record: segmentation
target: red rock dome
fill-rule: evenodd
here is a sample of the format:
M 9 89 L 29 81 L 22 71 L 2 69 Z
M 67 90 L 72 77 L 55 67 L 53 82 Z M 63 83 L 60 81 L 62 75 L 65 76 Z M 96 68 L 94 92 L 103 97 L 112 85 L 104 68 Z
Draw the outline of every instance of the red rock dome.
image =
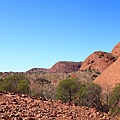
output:
M 117 57 L 116 57 L 113 55 L 109 53 L 100 51 L 97 51 L 95 52 L 86 58 L 86 59 L 83 63 L 79 70 L 90 69 L 98 70 L 98 71 L 102 72 L 103 71 L 108 67 L 114 62 L 116 61 Z
M 111 54 L 115 55 L 116 56 L 120 56 L 120 41 L 113 49 L 111 52 Z

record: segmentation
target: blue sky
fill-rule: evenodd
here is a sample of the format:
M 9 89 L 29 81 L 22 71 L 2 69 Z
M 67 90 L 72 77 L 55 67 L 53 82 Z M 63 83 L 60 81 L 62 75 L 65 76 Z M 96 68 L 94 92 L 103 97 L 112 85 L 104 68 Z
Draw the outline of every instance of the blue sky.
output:
M 95 51 L 99 50 L 109 52 L 111 52 L 112 48 L 120 41 L 120 0 L 0 0 L 0 59 L 0 71 L 26 71 L 32 68 L 50 68 L 55 63 L 59 61 L 83 61 L 89 55 Z

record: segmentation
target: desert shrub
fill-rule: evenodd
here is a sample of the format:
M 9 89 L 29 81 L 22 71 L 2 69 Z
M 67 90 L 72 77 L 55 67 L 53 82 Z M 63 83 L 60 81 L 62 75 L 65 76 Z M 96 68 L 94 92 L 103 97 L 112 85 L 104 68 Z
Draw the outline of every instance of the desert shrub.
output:
M 17 89 L 19 93 L 26 93 L 26 94 L 30 92 L 29 84 L 28 81 L 24 80 L 21 80 L 17 86 Z
M 113 90 L 110 95 L 109 102 L 109 107 L 111 115 L 115 116 L 116 115 L 120 114 L 120 84 L 117 84 Z
M 93 107 L 100 111 L 101 111 L 105 110 L 103 109 L 104 107 L 101 100 L 101 92 L 102 90 L 100 86 L 94 83 L 90 83 L 89 85 L 84 86 L 80 89 L 78 93 L 79 95 L 78 94 L 79 98 L 79 105 L 83 105 L 89 107 Z
M 9 91 L 9 92 L 24 93 L 29 93 L 29 82 L 27 77 L 23 74 L 15 74 L 15 75 L 7 77 L 7 78 L 3 80 L 0 84 L 1 84 L 0 89 L 1 90 Z
M 108 113 L 108 112 L 113 116 L 120 115 L 120 84 L 117 84 L 111 93 L 110 94 L 110 90 L 108 94 L 110 95 L 104 95 L 102 92 L 102 88 L 98 85 L 94 83 L 90 83 L 89 85 L 84 86 L 79 90 L 78 95 L 79 100 L 78 105 L 83 105 L 89 107 L 93 107 L 100 111 Z

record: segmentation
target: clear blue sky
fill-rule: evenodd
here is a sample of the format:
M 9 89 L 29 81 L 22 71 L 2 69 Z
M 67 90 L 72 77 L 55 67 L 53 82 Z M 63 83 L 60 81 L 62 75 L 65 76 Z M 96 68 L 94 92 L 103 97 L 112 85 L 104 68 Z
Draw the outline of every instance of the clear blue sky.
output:
M 109 52 L 111 52 L 113 46 L 117 44 L 120 40 L 120 0 L 0 0 L 0 71 L 26 71 L 32 68 L 50 68 L 55 63 L 59 61 L 83 61 L 89 55 L 95 51 L 99 50 Z

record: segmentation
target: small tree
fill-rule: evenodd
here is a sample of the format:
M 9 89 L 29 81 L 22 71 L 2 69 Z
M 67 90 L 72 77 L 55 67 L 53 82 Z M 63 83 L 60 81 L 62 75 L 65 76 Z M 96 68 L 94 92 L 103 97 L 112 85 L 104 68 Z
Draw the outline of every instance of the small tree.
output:
M 76 79 L 72 79 L 68 78 L 67 79 L 60 81 L 57 88 L 56 98 L 62 100 L 64 102 L 71 102 L 75 100 L 76 94 L 78 92 L 80 85 L 80 84 Z

